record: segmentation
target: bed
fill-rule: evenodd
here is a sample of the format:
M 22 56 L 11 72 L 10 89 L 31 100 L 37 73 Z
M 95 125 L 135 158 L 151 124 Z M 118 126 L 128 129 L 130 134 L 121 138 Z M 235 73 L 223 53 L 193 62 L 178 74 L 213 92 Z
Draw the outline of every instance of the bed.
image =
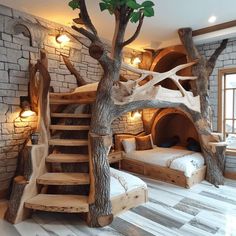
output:
M 139 178 L 128 173 L 111 168 L 110 167 L 111 179 L 111 187 L 110 196 L 112 205 L 112 209 L 113 215 L 116 215 L 128 210 L 129 209 L 135 207 L 148 201 L 147 187 L 146 183 Z
M 163 181 L 175 184 L 182 187 L 189 188 L 205 179 L 206 167 L 204 163 L 204 159 L 201 153 L 197 152 L 190 151 L 182 147 L 162 148 L 154 146 L 153 149 L 141 151 L 134 151 L 127 153 L 123 152 L 123 159 L 121 164 L 121 168 L 125 170 Z M 122 144 L 122 140 L 134 136 L 126 135 L 117 135 L 115 138 L 115 146 L 117 150 L 123 150 Z

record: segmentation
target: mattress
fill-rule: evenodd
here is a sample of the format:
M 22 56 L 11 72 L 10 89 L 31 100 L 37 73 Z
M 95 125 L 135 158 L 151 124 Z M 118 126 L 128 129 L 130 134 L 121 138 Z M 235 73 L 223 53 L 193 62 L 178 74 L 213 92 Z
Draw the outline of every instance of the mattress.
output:
M 146 183 L 139 178 L 128 173 L 123 172 L 112 168 L 110 168 L 111 177 L 111 181 L 110 186 L 111 186 L 110 197 L 118 196 L 122 194 L 124 194 L 128 192 L 139 188 L 142 189 L 147 189 L 147 187 Z
M 183 149 L 167 148 L 156 147 L 150 150 L 138 151 L 134 151 L 129 153 L 125 153 L 125 157 L 129 159 L 135 160 L 154 165 L 158 165 L 164 167 L 166 167 L 184 172 L 185 177 L 191 177 L 192 173 L 198 169 L 204 166 L 204 159 L 201 153 L 199 153 Z

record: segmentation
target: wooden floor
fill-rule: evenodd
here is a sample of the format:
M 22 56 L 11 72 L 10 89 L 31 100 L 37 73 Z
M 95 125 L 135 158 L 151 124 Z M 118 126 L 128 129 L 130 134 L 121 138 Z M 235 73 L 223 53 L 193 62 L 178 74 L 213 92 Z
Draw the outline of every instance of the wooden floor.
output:
M 191 236 L 214 235 L 236 236 L 236 181 L 226 180 L 226 185 L 216 188 L 205 181 L 189 190 L 169 184 L 153 180 L 143 179 L 148 183 L 150 202 L 129 211 L 117 217 L 109 227 L 98 229 L 91 229 L 86 226 L 85 223 L 79 220 L 76 215 L 48 213 L 34 213 L 33 218 L 14 226 L 9 224 L 3 220 L 0 221 L 0 235 L 3 236 L 60 236 L 99 236 L 150 236 L 154 235 L 167 236 Z M 0 203 L 0 206 L 3 210 L 3 206 Z

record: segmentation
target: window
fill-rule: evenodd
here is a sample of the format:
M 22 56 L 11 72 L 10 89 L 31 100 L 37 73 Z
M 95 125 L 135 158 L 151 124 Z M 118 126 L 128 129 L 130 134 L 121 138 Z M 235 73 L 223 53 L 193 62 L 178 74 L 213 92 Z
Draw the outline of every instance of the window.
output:
M 218 127 L 221 132 L 223 132 L 224 135 L 228 144 L 227 148 L 230 149 L 236 149 L 236 68 L 234 69 L 224 69 L 220 70 L 219 77 L 219 105 Z

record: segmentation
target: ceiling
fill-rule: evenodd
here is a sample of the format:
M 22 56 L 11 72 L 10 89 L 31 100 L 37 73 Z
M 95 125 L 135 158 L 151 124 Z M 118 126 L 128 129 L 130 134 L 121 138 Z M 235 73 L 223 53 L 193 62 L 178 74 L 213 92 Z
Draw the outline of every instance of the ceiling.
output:
M 146 18 L 140 35 L 139 37 L 132 46 L 135 48 L 157 48 L 169 46 L 178 43 L 177 29 L 183 27 L 190 27 L 196 29 L 212 26 L 208 23 L 208 19 L 211 15 L 215 15 L 218 18 L 214 24 L 218 24 L 236 19 L 235 9 L 236 9 L 236 0 L 225 0 L 227 1 L 218 0 L 152 0 L 155 4 L 155 16 L 151 18 Z M 66 25 L 70 25 L 73 18 L 77 17 L 78 11 L 72 11 L 67 5 L 70 0 L 42 0 L 38 1 L 26 0 L 0 0 L 0 4 L 6 5 L 19 10 L 57 22 Z M 108 40 L 112 40 L 112 34 L 114 27 L 114 22 L 113 17 L 106 12 L 100 12 L 98 5 L 99 0 L 86 0 L 91 17 L 99 32 L 100 36 Z M 129 37 L 135 29 L 135 24 L 130 24 L 126 37 Z M 208 35 L 208 39 L 215 39 L 213 35 Z M 138 2 L 142 2 L 143 0 L 138 0 Z

